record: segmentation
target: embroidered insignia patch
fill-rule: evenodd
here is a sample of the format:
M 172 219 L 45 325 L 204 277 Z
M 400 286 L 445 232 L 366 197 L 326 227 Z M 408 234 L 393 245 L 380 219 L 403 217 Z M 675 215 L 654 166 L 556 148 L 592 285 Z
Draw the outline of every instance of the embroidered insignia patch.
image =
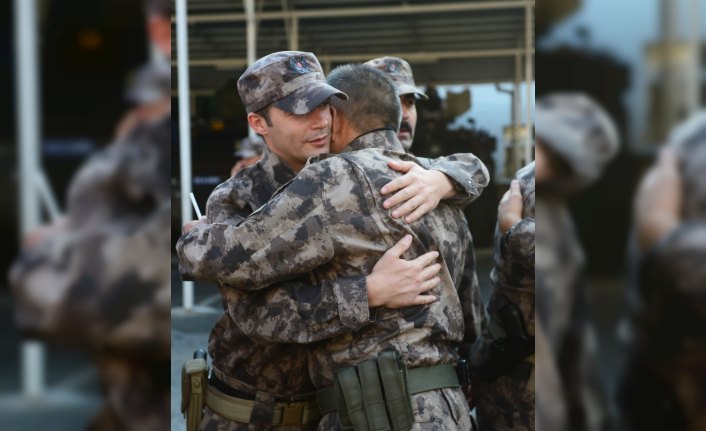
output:
M 302 74 L 311 72 L 311 68 L 305 57 L 301 56 L 296 56 L 298 57 L 293 57 L 289 59 L 288 64 L 288 68 L 290 71 Z

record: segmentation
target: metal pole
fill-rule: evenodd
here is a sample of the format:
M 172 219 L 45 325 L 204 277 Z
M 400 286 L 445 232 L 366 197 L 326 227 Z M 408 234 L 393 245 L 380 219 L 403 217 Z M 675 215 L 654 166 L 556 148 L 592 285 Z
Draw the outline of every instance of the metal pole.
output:
M 39 146 L 41 130 L 38 66 L 37 13 L 35 0 L 14 0 L 15 15 L 16 65 L 16 101 L 19 166 L 21 175 L 19 184 L 20 200 L 20 211 L 19 218 L 21 227 L 20 232 L 23 237 L 40 224 L 40 212 L 38 195 L 33 178 L 39 167 Z M 22 374 L 21 378 L 22 390 L 26 396 L 39 397 L 44 391 L 44 373 L 45 351 L 42 342 L 23 342 L 21 349 Z
M 524 142 L 520 142 L 519 129 L 522 123 L 521 91 L 522 73 L 522 61 L 521 54 L 518 53 L 515 57 L 515 80 L 514 85 L 515 89 L 513 97 L 513 109 L 514 113 L 513 118 L 513 125 L 514 129 L 513 136 L 513 147 L 512 151 L 513 159 L 513 170 L 512 174 L 521 167 L 521 148 L 524 144 Z
M 702 81 L 701 64 L 701 57 L 700 12 L 700 0 L 690 0 L 691 36 L 691 43 L 692 59 L 693 63 L 691 71 L 692 75 L 692 88 L 690 92 L 690 99 L 689 108 L 690 114 L 695 113 L 699 108 L 701 100 L 701 85 Z
M 299 21 L 296 17 L 292 19 L 290 29 L 290 39 L 289 37 L 290 45 L 290 51 L 298 51 L 299 49 L 298 45 L 299 45 L 298 35 L 299 31 Z
M 256 61 L 256 47 L 257 39 L 256 41 L 257 34 L 255 8 L 254 5 L 254 0 L 243 0 L 244 8 L 246 15 L 246 55 L 247 65 L 250 66 Z M 248 124 L 248 134 L 251 139 L 257 139 L 257 135 L 253 129 Z
M 49 183 L 45 173 L 42 171 L 38 171 L 36 177 L 36 186 L 43 200 L 45 206 L 53 223 L 61 219 L 61 213 L 59 205 Z
M 526 19 L 526 33 L 525 37 L 526 47 L 525 53 L 526 67 L 526 122 L 525 145 L 524 164 L 528 164 L 532 159 L 532 150 L 533 142 L 531 138 L 531 132 L 533 127 L 532 116 L 532 111 L 534 100 L 532 93 L 533 71 L 533 6 L 532 1 L 528 0 L 525 11 Z
M 675 53 L 673 51 L 676 38 L 675 32 L 676 28 L 677 4 L 672 0 L 662 0 L 661 7 L 661 21 L 662 47 L 663 53 L 662 64 L 663 80 L 661 88 L 661 101 L 662 113 L 661 117 L 662 125 L 662 136 L 658 137 L 661 141 L 667 135 L 668 131 L 676 121 L 677 103 L 674 90 L 679 91 L 678 84 L 674 62 Z
M 248 65 L 254 64 L 256 57 L 256 24 L 255 15 L 254 0 L 244 0 L 244 7 L 246 14 L 247 59 Z
M 181 180 L 181 206 L 182 224 L 192 219 L 192 210 L 189 196 L 191 192 L 192 178 L 190 115 L 189 70 L 188 63 L 188 28 L 186 18 L 187 11 L 186 0 L 176 0 L 176 22 L 177 44 L 178 74 L 179 100 L 179 120 Z M 192 310 L 194 301 L 193 288 L 193 282 L 185 281 L 183 285 L 183 307 L 187 310 Z

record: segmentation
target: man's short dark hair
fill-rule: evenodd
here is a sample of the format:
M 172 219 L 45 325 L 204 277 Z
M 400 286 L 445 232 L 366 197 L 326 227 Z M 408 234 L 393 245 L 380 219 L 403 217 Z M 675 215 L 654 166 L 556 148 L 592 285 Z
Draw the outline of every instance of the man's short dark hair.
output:
M 385 73 L 372 67 L 360 64 L 348 64 L 336 68 L 328 75 L 327 80 L 330 85 L 347 94 L 350 98 L 346 101 L 331 97 L 331 104 L 351 121 L 352 125 L 362 134 L 379 128 L 388 127 L 398 132 L 402 114 L 400 102 L 395 85 Z

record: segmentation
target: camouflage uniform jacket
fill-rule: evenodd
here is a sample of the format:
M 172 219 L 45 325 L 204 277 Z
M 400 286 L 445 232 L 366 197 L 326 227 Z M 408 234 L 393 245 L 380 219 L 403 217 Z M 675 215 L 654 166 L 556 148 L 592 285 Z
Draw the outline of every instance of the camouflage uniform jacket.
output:
M 536 314 L 545 331 L 548 350 L 560 373 L 565 406 L 554 406 L 568 412 L 568 430 L 593 430 L 604 429 L 606 419 L 604 395 L 598 386 L 595 365 L 596 346 L 591 341 L 595 337 L 588 309 L 585 277 L 585 256 L 579 242 L 575 227 L 563 195 L 557 196 L 540 186 L 540 197 L 536 202 L 536 219 L 541 220 L 537 227 L 535 261 Z M 537 381 L 537 392 L 547 390 Z
M 507 301 L 515 304 L 521 312 L 526 330 L 529 336 L 534 337 L 535 307 L 535 274 L 534 270 L 535 258 L 535 172 L 534 162 L 517 172 L 516 178 L 520 183 L 523 200 L 523 218 L 502 235 L 496 225 L 494 258 L 495 265 L 491 272 L 492 290 L 488 306 L 488 314 L 493 316 Z M 534 430 L 535 419 L 534 382 L 529 376 L 520 377 L 503 375 L 492 381 L 479 380 L 476 384 L 477 402 L 477 416 L 480 427 L 498 430 Z M 480 355 L 487 354 L 488 347 L 483 345 L 485 342 L 492 343 L 493 337 L 486 328 L 477 346 Z
M 81 346 L 89 346 L 92 350 L 123 351 L 169 358 L 170 346 L 170 272 L 169 259 L 170 189 L 170 120 L 168 116 L 156 123 L 141 125 L 125 138 L 116 142 L 94 156 L 81 168 L 70 186 L 67 208 L 68 227 L 65 231 L 22 253 L 10 271 L 16 295 L 17 323 L 27 332 Z
M 26 333 L 90 351 L 98 360 L 110 407 L 100 420 L 115 421 L 130 429 L 162 429 L 169 425 L 169 385 L 171 281 L 170 272 L 170 116 L 166 115 L 157 120 L 138 124 L 135 129 L 89 159 L 76 175 L 69 189 L 67 208 L 67 228 L 21 254 L 11 270 L 11 281 L 14 287 L 17 323 Z
M 271 402 L 273 395 L 284 397 L 308 392 L 312 389 L 305 373 L 300 372 L 306 368 L 306 351 L 302 346 L 280 343 L 303 343 L 315 341 L 349 329 L 359 327 L 369 319 L 359 320 L 359 316 L 369 316 L 367 295 L 358 296 L 352 300 L 338 293 L 350 287 L 365 292 L 365 273 L 331 280 L 319 280 L 309 275 L 281 283 L 280 288 L 250 293 L 244 290 L 220 288 L 226 313 L 221 317 L 213 329 L 209 339 L 209 352 L 213 361 L 213 371 L 218 378 L 237 389 L 254 395 L 261 406 L 253 420 L 264 423 L 270 422 L 267 405 Z M 295 174 L 273 153 L 266 151 L 261 161 L 243 170 L 216 188 L 209 198 L 207 205 L 207 220 L 209 224 L 222 223 L 235 225 L 265 203 L 281 185 L 292 179 Z M 457 189 L 461 190 L 452 200 L 462 206 L 477 198 L 487 183 L 487 171 L 481 161 L 471 154 L 460 154 L 432 160 L 420 159 L 421 164 L 426 168 L 439 170 L 455 180 Z M 210 261 L 215 269 L 219 264 L 220 256 L 208 253 L 202 262 Z M 188 233 L 181 238 L 177 247 L 181 257 L 183 245 L 194 233 Z M 181 264 L 180 269 L 184 278 L 194 278 L 187 265 Z M 279 322 L 277 326 L 261 324 L 274 319 Z M 281 331 L 281 325 L 286 324 L 288 331 Z M 209 230 L 208 225 L 196 228 Z
M 491 279 L 493 283 L 493 296 L 499 294 L 504 295 L 519 307 L 523 315 L 526 328 L 530 336 L 534 336 L 534 320 L 535 302 L 534 295 L 535 274 L 534 270 L 535 260 L 535 172 L 534 162 L 517 172 L 516 178 L 520 183 L 523 199 L 523 219 L 515 225 L 502 236 L 496 228 L 494 260 L 495 265 L 491 273 Z
M 706 361 L 706 258 L 706 179 L 703 172 L 706 165 L 706 114 L 702 112 L 695 115 L 673 132 L 670 144 L 678 156 L 683 198 L 681 213 L 682 221 L 678 228 L 668 234 L 651 250 L 646 253 L 631 256 L 635 278 L 630 290 L 633 337 L 622 388 L 624 408 L 631 429 L 647 428 L 654 424 L 663 428 L 694 430 L 706 429 L 706 376 L 703 366 Z
M 378 309 L 373 321 L 367 321 L 357 330 L 347 327 L 336 332 L 337 337 L 311 347 L 310 373 L 317 388 L 330 384 L 334 370 L 371 357 L 384 348 L 396 348 L 410 366 L 456 362 L 454 346 L 464 335 L 463 315 L 456 287 L 460 281 L 470 234 L 462 221 L 460 209 L 446 204 L 411 225 L 392 219 L 383 208 L 379 188 L 399 175 L 386 167 L 389 159 L 417 160 L 405 154 L 392 130 L 365 134 L 348 147 L 354 150 L 368 147 L 365 151 L 348 153 L 309 165 L 269 203 L 237 227 L 226 224 L 215 224 L 206 229 L 195 229 L 194 234 L 182 239 L 180 253 L 181 265 L 198 278 L 220 283 L 223 289 L 255 290 L 313 271 L 309 276 L 318 281 L 369 273 L 382 254 L 406 233 L 411 233 L 416 240 L 404 257 L 416 256 L 437 248 L 443 257 L 442 284 L 435 292 L 441 299 L 429 306 L 398 310 Z M 347 286 L 336 290 L 343 304 L 365 302 L 367 294 L 363 286 Z M 274 318 L 260 324 L 264 326 L 275 325 L 270 331 L 288 332 L 290 327 L 286 317 L 278 321 Z M 217 265 L 202 258 L 211 253 L 225 257 Z M 367 312 L 361 317 L 354 315 L 349 320 L 355 324 L 370 317 Z M 319 291 L 311 290 L 306 301 L 316 300 Z M 484 185 L 487 178 L 484 170 L 476 175 Z
M 702 367 L 706 359 L 706 266 L 706 224 L 702 221 L 691 221 L 684 224 L 661 241 L 656 248 L 640 259 L 638 270 L 638 283 L 644 309 L 635 316 L 636 329 L 632 363 L 639 374 L 640 381 L 659 382 L 649 384 L 647 388 L 662 387 L 657 393 L 649 390 L 649 396 L 658 400 L 671 399 L 671 403 L 665 402 L 661 405 L 654 405 L 645 418 L 657 421 L 660 414 L 670 418 L 675 427 L 691 431 L 704 429 L 706 425 L 706 377 Z M 638 383 L 631 389 L 637 398 L 645 388 Z M 665 412 L 665 405 L 676 404 Z

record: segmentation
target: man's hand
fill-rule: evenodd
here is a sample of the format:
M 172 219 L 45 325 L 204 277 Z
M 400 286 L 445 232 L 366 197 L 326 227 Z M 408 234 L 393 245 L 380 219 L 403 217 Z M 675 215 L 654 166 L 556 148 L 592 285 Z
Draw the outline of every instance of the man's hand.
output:
M 523 204 L 523 199 L 518 181 L 513 179 L 511 183 L 510 188 L 503 196 L 498 207 L 498 224 L 501 234 L 504 235 L 517 223 L 522 220 Z
M 423 294 L 440 284 L 440 279 L 437 275 L 441 269 L 441 265 L 434 262 L 440 253 L 434 251 L 430 252 L 410 261 L 399 258 L 410 246 L 412 242 L 412 235 L 406 235 L 385 253 L 375 265 L 371 274 L 366 279 L 369 307 L 372 308 L 382 306 L 389 308 L 402 308 L 408 306 L 430 304 L 438 299 L 433 295 Z
M 190 221 L 183 225 L 182 230 L 182 234 L 185 234 L 192 230 L 194 227 L 200 224 L 207 224 L 206 220 L 206 216 L 203 216 L 199 219 Z
M 675 153 L 669 148 L 664 148 L 660 153 L 658 160 L 655 166 L 650 169 L 638 187 L 634 207 L 634 218 L 639 247 L 644 251 L 651 249 L 666 235 L 678 226 L 681 218 L 680 214 L 682 206 L 682 184 L 678 169 L 678 163 Z
M 407 223 L 412 223 L 437 207 L 441 199 L 452 196 L 454 192 L 454 188 L 450 179 L 440 171 L 425 169 L 413 162 L 397 161 L 390 161 L 387 166 L 392 169 L 406 174 L 386 184 L 381 190 L 382 195 L 397 192 L 385 201 L 382 205 L 387 209 L 399 206 L 392 211 L 392 218 L 404 217 Z

